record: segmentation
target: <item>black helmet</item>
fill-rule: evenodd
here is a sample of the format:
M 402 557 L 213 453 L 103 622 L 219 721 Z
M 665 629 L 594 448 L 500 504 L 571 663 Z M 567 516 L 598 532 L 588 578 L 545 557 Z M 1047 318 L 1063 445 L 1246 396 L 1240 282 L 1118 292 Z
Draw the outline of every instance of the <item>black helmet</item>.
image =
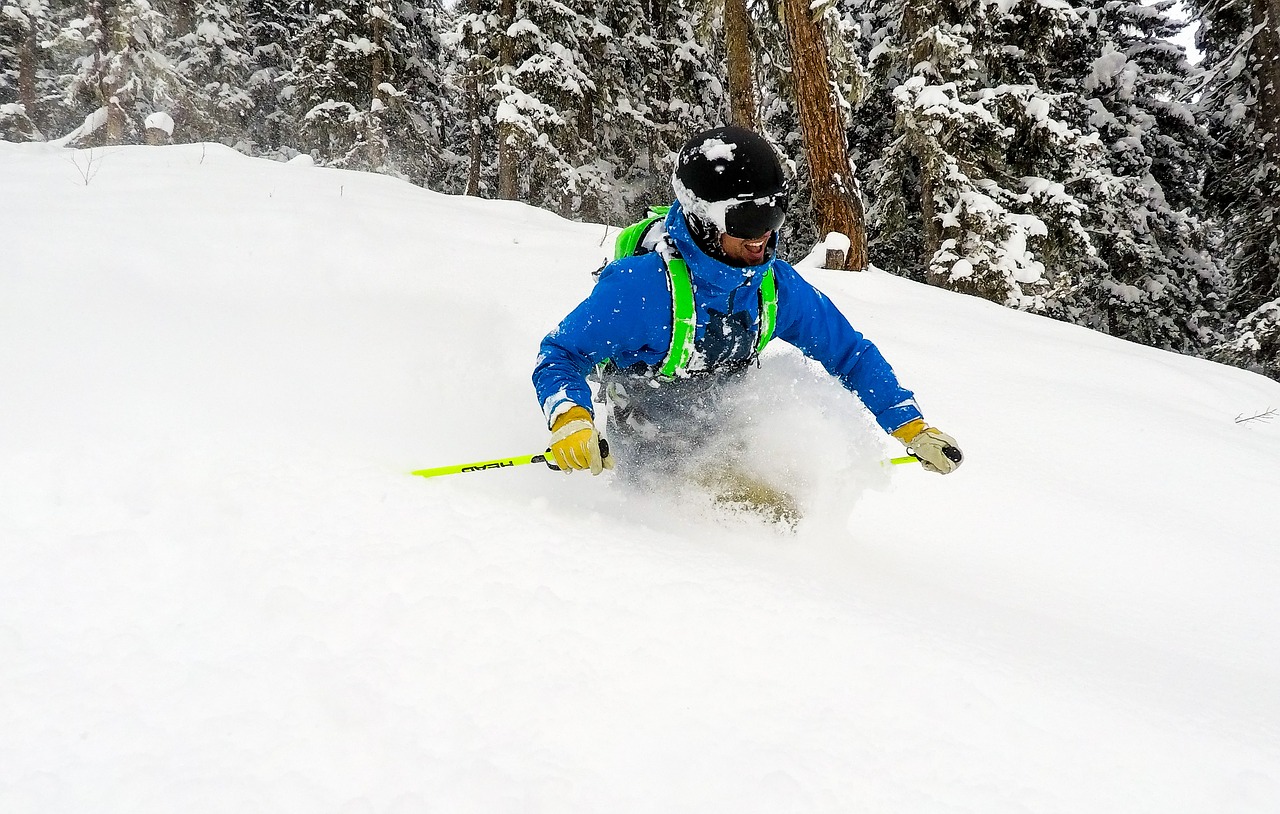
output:
M 785 176 L 777 154 L 767 140 L 757 133 L 736 126 L 724 126 L 695 135 L 680 149 L 672 177 L 673 186 L 687 218 L 700 220 L 713 226 L 716 231 L 738 238 L 753 239 L 778 229 L 783 222 L 788 202 Z

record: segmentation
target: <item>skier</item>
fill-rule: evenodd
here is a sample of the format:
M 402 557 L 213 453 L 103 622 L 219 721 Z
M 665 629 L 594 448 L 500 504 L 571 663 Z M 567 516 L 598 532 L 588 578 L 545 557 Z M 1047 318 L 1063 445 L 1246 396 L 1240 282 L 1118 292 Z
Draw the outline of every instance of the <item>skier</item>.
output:
M 904 443 L 928 471 L 946 474 L 957 468 L 962 458 L 954 438 L 926 424 L 911 392 L 901 386 L 880 351 L 853 327 L 831 301 L 775 255 L 787 204 L 786 182 L 777 154 L 762 136 L 739 127 L 720 127 L 694 136 L 680 149 L 672 178 L 676 201 L 642 240 L 635 252 L 603 267 L 592 292 L 543 341 L 532 378 L 551 433 L 550 451 L 562 471 L 588 470 L 595 474 L 614 467 L 615 454 L 624 469 L 664 473 L 716 435 L 718 404 L 728 385 L 746 375 L 770 334 L 787 341 L 818 362 L 864 402 L 883 429 Z M 607 410 L 609 446 L 602 454 L 587 378 L 597 376 Z M 691 304 L 681 305 L 679 274 L 686 268 Z M 738 497 L 748 500 L 759 484 L 738 484 Z

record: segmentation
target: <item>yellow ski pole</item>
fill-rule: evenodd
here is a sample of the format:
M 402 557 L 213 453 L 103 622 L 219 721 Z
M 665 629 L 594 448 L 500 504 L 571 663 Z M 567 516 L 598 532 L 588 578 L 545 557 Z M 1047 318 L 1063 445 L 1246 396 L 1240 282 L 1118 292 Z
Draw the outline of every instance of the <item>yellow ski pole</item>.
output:
M 409 474 L 426 478 L 449 475 L 493 470 L 535 463 L 546 463 L 549 468 L 555 470 L 559 469 L 549 457 L 549 450 L 543 453 L 453 465 L 417 470 Z M 895 465 L 918 463 L 919 459 L 909 455 L 889 459 L 888 463 Z M 608 455 L 608 442 L 601 438 L 602 457 Z
M 448 475 L 485 471 L 536 463 L 544 463 L 553 470 L 559 471 L 548 449 L 543 453 L 438 467 L 412 471 L 411 475 L 427 478 Z M 609 449 L 606 439 L 600 438 L 601 458 L 608 457 Z
M 427 478 L 439 476 L 492 470 L 534 463 L 543 463 L 547 462 L 546 453 L 521 456 L 445 466 L 418 470 L 409 473 L 413 475 Z

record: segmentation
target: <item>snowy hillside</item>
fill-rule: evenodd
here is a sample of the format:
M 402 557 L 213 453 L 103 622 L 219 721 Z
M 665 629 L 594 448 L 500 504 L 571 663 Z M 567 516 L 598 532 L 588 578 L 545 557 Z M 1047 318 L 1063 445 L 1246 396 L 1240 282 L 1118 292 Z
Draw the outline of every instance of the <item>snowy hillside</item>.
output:
M 540 337 L 588 291 L 607 231 L 517 204 L 441 196 L 388 178 L 249 159 L 217 145 L 77 151 L 0 142 L 0 812 L 1085 812 L 1274 812 L 1280 809 L 1280 420 L 1235 420 L 1280 408 L 1280 384 L 1242 371 L 1149 349 L 879 273 L 804 272 L 880 345 L 933 422 L 960 440 L 967 463 L 947 478 L 879 461 L 899 451 L 842 390 L 780 342 L 771 346 L 739 417 L 808 510 L 796 534 L 713 512 L 688 495 L 631 496 L 609 477 L 561 476 L 536 466 L 426 481 L 406 474 L 416 468 L 539 451 L 547 437 L 528 377 Z

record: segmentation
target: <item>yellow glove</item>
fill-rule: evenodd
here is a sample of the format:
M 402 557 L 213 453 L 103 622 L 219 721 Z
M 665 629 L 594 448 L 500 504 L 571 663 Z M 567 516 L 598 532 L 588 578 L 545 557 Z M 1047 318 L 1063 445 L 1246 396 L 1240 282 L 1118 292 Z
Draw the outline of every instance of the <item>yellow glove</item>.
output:
M 587 469 L 594 475 L 598 475 L 605 469 L 613 469 L 614 461 L 611 455 L 602 457 L 600 437 L 589 412 L 584 407 L 574 406 L 559 416 L 553 422 L 550 450 L 558 468 L 565 472 Z
M 899 440 L 908 448 L 908 452 L 920 460 L 924 469 L 942 474 L 947 474 L 955 470 L 962 462 L 963 456 L 954 438 L 934 428 L 930 427 L 921 419 L 916 419 L 892 432 L 893 436 Z

